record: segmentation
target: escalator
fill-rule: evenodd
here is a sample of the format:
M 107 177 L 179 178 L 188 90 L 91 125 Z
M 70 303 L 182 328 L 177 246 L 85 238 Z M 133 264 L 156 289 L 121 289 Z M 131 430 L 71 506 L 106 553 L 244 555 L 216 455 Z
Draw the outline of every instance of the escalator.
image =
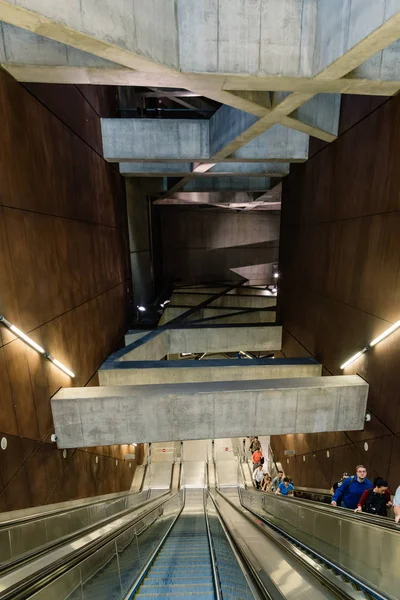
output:
M 218 473 L 233 474 L 227 460 L 223 470 L 216 468 L 213 461 L 203 462 L 201 469 L 197 462 L 187 460 L 185 477 L 180 476 L 184 468 L 179 468 L 179 477 L 173 490 L 147 504 L 139 511 L 123 515 L 46 554 L 40 554 L 36 560 L 0 577 L 0 600 L 130 600 L 134 598 L 174 599 L 195 597 L 201 600 L 246 600 L 266 598 L 274 600 L 371 600 L 386 600 L 398 597 L 390 591 L 382 592 L 349 569 L 338 567 L 339 561 L 327 560 L 325 555 L 304 543 L 305 536 L 318 535 L 318 528 L 298 515 L 290 533 L 284 530 L 299 502 L 246 490 L 237 478 L 218 487 Z M 328 509 L 327 517 L 336 519 L 336 529 L 341 527 L 340 512 Z M 356 531 L 352 537 L 363 546 Z M 310 507 L 306 505 L 304 514 L 309 518 Z M 274 515 L 271 511 L 271 501 L 277 508 Z M 316 522 L 324 516 L 319 511 Z
M 141 598 L 148 598 L 154 596 L 189 596 L 195 587 L 197 595 L 206 600 L 215 600 L 215 595 L 212 566 L 205 517 L 204 515 L 181 514 L 156 558 L 134 597 Z

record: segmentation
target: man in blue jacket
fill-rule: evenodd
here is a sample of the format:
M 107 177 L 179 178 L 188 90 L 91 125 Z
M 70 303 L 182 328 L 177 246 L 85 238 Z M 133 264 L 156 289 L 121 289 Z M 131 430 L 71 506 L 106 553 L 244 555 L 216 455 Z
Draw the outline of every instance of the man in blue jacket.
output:
M 367 469 L 362 465 L 356 466 L 356 476 L 349 477 L 344 480 L 340 487 L 339 486 L 334 494 L 331 504 L 335 506 L 338 506 L 338 500 L 342 507 L 352 509 L 357 508 L 358 503 L 364 491 L 373 488 L 373 485 L 371 481 L 367 479 Z

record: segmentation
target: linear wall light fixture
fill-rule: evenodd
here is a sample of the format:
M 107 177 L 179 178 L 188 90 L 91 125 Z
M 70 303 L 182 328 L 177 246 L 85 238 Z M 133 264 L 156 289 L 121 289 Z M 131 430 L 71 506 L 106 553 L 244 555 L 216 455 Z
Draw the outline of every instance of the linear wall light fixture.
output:
M 0 322 L 4 325 L 18 337 L 24 341 L 27 344 L 38 352 L 43 355 L 45 354 L 45 350 L 38 344 L 28 336 L 11 323 L 2 315 L 0 315 Z
M 381 334 L 372 341 L 370 342 L 369 346 L 372 347 L 374 346 L 387 337 L 400 327 L 400 320 L 394 323 L 394 324 Z
M 72 378 L 76 375 L 69 369 L 59 361 L 33 340 L 14 325 L 7 320 L 3 315 L 0 315 L 0 323 L 6 327 L 18 337 L 35 350 L 42 355 L 51 362 L 59 369 Z
M 342 369 L 344 369 L 348 366 L 355 361 L 369 349 L 369 346 L 367 346 L 358 352 L 339 367 Z
M 386 338 L 399 328 L 400 328 L 400 320 L 399 320 L 381 334 L 378 336 L 360 351 L 358 352 L 344 363 L 342 364 L 340 368 L 343 369 L 350 365 L 352 363 L 359 358 L 359 357 Z

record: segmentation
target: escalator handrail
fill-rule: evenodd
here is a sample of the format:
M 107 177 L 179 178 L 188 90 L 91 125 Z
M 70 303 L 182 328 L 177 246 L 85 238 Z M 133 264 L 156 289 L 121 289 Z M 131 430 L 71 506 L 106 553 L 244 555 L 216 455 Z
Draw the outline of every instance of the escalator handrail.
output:
M 268 591 L 263 584 L 258 578 L 255 572 L 251 567 L 250 563 L 246 559 L 236 545 L 233 537 L 227 526 L 218 506 L 209 490 L 207 488 L 206 492 L 214 505 L 219 521 L 230 546 L 241 571 L 253 595 L 256 600 L 270 599 L 271 597 Z M 258 587 L 259 585 L 261 587 L 263 596 L 260 593 Z M 254 583 L 253 578 L 257 581 L 257 585 Z M 226 497 L 221 494 L 222 497 Z
M 208 479 L 209 475 L 208 470 L 208 463 L 206 463 L 206 489 L 204 489 L 203 494 L 204 515 L 205 517 L 207 534 L 212 566 L 214 585 L 215 593 L 216 591 L 217 600 L 222 600 L 222 597 L 220 581 L 216 564 L 215 550 L 213 540 L 211 534 L 209 522 L 206 505 L 209 481 Z
M 71 552 L 69 555 L 51 562 L 45 567 L 40 570 L 34 571 L 17 584 L 12 585 L 0 591 L 0 600 L 21 600 L 27 597 L 27 592 L 31 595 L 50 583 L 81 562 L 86 558 L 112 541 L 127 530 L 161 508 L 164 504 L 180 494 L 180 490 L 171 496 L 167 491 L 168 497 L 157 503 L 148 510 L 112 531 L 103 535 L 99 539 L 90 541 L 83 547 Z
M 54 550 L 59 547 L 83 536 L 107 524 L 132 512 L 134 512 L 150 503 L 155 501 L 155 499 L 147 499 L 133 507 L 126 509 L 115 514 L 100 520 L 95 523 L 82 528 L 51 541 L 8 560 L 4 561 L 0 564 L 0 577 L 17 568 L 18 568 L 42 555 Z M 170 495 L 170 491 L 164 493 L 156 498 L 160 499 Z
M 12 528 L 11 527 L 33 522 L 59 515 L 69 513 L 96 505 L 104 503 L 104 504 L 120 500 L 124 498 L 142 493 L 148 465 L 146 464 L 141 484 L 138 492 L 130 492 L 114 494 L 110 494 L 108 499 L 104 497 L 100 500 L 92 500 L 88 499 L 88 501 L 78 505 L 69 507 L 57 508 L 51 510 L 6 520 L 4 521 L 0 521 L 0 530 Z
M 356 520 L 367 523 L 372 526 L 389 529 L 400 533 L 400 528 L 387 517 L 376 516 L 366 513 L 354 513 L 354 509 L 349 509 L 342 507 L 337 507 L 324 503 L 297 497 L 286 497 L 282 495 L 276 495 L 273 493 L 267 492 L 268 497 L 274 497 L 277 502 L 288 502 L 293 505 L 293 503 L 302 506 L 306 505 L 310 509 L 318 511 L 330 512 L 344 519 L 353 521 Z M 250 489 L 246 489 L 250 493 L 260 493 Z
M 253 510 L 242 504 L 241 491 L 239 488 L 239 497 L 242 508 L 240 508 L 227 497 L 218 490 L 219 494 L 234 508 L 265 534 L 268 535 L 268 532 L 258 523 L 250 518 L 243 510 L 243 508 L 259 520 L 263 521 L 265 524 L 284 538 L 304 549 L 307 553 L 312 555 L 327 565 L 331 569 L 342 575 L 360 589 L 368 594 L 377 600 L 388 600 L 388 597 L 381 595 L 379 591 L 369 586 L 368 583 L 360 580 L 323 555 L 313 549 L 295 538 L 276 525 L 269 521 L 266 516 L 259 514 Z M 327 579 L 325 575 L 310 568 L 310 565 L 295 553 L 293 549 L 287 546 L 283 540 L 274 540 L 289 552 L 295 555 L 296 559 L 300 561 L 314 576 L 326 581 Z
M 177 520 L 181 514 L 184 508 L 185 502 L 185 490 L 183 487 L 183 503 L 181 508 L 171 524 L 157 545 L 154 551 L 139 574 L 135 581 L 131 586 L 128 591 L 123 600 L 131 600 L 131 599 L 141 584 L 144 578 L 151 567 L 162 546 L 169 535 L 171 531 Z M 179 491 L 177 494 L 181 493 Z

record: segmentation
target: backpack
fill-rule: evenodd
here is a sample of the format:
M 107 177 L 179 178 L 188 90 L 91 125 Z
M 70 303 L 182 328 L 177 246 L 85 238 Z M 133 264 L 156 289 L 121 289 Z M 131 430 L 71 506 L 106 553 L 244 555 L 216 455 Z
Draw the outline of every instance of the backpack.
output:
M 371 488 L 370 490 L 368 490 L 369 495 L 367 499 L 364 503 L 362 507 L 363 512 L 370 514 L 383 516 L 387 516 L 386 498 L 384 494 L 378 494 L 374 492 Z
M 335 491 L 336 492 L 338 488 L 342 488 L 343 484 L 346 482 L 347 482 L 344 489 L 349 488 L 352 483 L 354 482 L 355 478 L 355 476 L 352 476 L 345 479 L 345 480 L 341 482 L 337 482 L 338 484 L 338 485 Z M 341 506 L 342 500 L 343 499 L 339 499 L 337 502 L 337 506 Z

